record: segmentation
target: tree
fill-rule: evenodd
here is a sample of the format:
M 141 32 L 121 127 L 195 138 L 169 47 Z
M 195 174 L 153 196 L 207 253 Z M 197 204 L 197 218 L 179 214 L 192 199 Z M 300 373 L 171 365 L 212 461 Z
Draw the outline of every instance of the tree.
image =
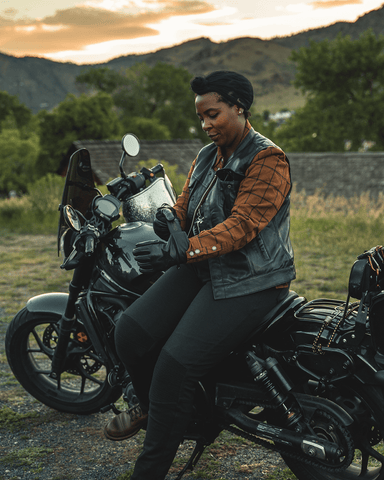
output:
M 6 123 L 13 123 L 15 128 L 20 129 L 28 125 L 32 118 L 32 112 L 25 105 L 20 103 L 17 96 L 13 96 L 4 91 L 0 91 L 0 131 L 4 126 L 7 127 Z
M 40 133 L 40 140 L 41 150 L 38 161 L 37 172 L 41 175 L 56 172 L 63 157 L 74 140 L 92 139 L 96 140 L 121 138 L 123 132 L 113 105 L 112 96 L 102 92 L 92 96 L 82 94 L 79 98 L 71 94 L 50 113 L 42 111 L 38 114 Z
M 23 138 L 19 129 L 4 129 L 0 134 L 0 191 L 7 193 L 12 190 L 22 193 L 26 192 L 28 184 L 35 179 L 35 167 L 39 149 L 39 140 L 36 134 L 28 138 Z
M 260 133 L 273 141 L 274 141 L 277 124 L 274 120 L 269 120 L 269 111 L 267 115 L 265 110 L 262 115 L 253 111 L 249 120 L 253 128 Z
M 292 52 L 291 59 L 297 63 L 297 72 L 294 84 L 309 96 L 306 105 L 297 111 L 295 115 L 282 126 L 278 133 L 279 141 L 285 149 L 300 151 L 325 151 L 330 150 L 343 151 L 347 141 L 351 142 L 351 150 L 359 150 L 364 140 L 376 142 L 375 149 L 384 149 L 384 117 L 382 113 L 384 108 L 384 36 L 376 37 L 371 31 L 367 31 L 356 40 L 339 35 L 334 41 L 310 42 L 310 46 Z
M 124 84 L 125 79 L 123 75 L 107 67 L 100 67 L 98 68 L 91 68 L 77 76 L 76 81 L 79 84 L 85 84 L 95 88 L 95 90 L 111 94 L 115 90 L 119 87 Z
M 78 83 L 87 84 L 90 88 L 110 93 L 118 110 L 121 121 L 126 131 L 130 130 L 135 133 L 132 128 L 137 117 L 155 120 L 168 129 L 172 138 L 176 139 L 183 138 L 193 138 L 197 136 L 206 140 L 205 134 L 201 130 L 195 111 L 193 99 L 194 97 L 190 87 L 191 74 L 183 67 L 177 67 L 159 62 L 154 67 L 150 67 L 144 63 L 134 65 L 123 72 L 115 72 L 104 67 L 99 69 L 90 69 L 76 78 Z
M 162 139 L 163 140 L 171 140 L 171 134 L 168 128 L 155 118 L 132 117 L 126 124 L 126 133 L 134 133 L 139 139 L 154 140 Z

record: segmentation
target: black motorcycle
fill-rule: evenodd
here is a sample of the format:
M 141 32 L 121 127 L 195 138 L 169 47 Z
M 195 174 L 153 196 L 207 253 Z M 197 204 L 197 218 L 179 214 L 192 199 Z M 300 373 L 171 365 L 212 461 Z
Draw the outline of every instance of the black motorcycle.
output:
M 196 394 L 193 417 L 184 438 L 196 440 L 196 449 L 177 479 L 194 467 L 205 447 L 213 442 L 223 429 L 280 454 L 294 474 L 301 480 L 384 479 L 384 296 L 382 292 L 383 248 L 376 247 L 361 255 L 352 267 L 349 284 L 349 294 L 346 301 L 320 299 L 308 302 L 293 291 L 264 318 L 247 341 L 230 354 L 225 361 L 200 382 Z M 6 334 L 6 354 L 13 373 L 24 388 L 39 401 L 57 410 L 78 415 L 111 410 L 120 413 L 114 404 L 122 395 L 129 405 L 134 395 L 129 377 L 115 351 L 114 329 L 123 311 L 155 282 L 161 274 L 141 274 L 132 252 L 137 242 L 158 239 L 151 226 L 157 207 L 164 203 L 172 204 L 176 196 L 161 164 L 126 176 L 124 169 L 125 158 L 139 153 L 139 142 L 134 135 L 126 135 L 122 140 L 123 152 L 120 162 L 120 176 L 107 185 L 110 193 L 104 196 L 95 188 L 88 151 L 82 148 L 71 156 L 60 209 L 59 242 L 65 258 L 61 268 L 74 271 L 68 294 L 52 293 L 33 297 L 11 322 Z M 121 205 L 126 223 L 111 227 L 118 219 Z M 177 220 L 169 216 L 170 230 L 177 228 Z

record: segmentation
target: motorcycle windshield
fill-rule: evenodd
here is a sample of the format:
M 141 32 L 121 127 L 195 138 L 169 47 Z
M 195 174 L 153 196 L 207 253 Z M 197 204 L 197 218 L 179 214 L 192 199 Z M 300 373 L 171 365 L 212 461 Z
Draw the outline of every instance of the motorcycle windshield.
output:
M 61 236 L 68 227 L 63 216 L 63 206 L 70 205 L 76 210 L 85 215 L 94 197 L 98 195 L 98 191 L 95 187 L 91 166 L 90 155 L 87 149 L 83 148 L 78 150 L 70 157 L 62 199 L 60 206 L 60 216 L 58 230 L 58 246 L 59 246 Z

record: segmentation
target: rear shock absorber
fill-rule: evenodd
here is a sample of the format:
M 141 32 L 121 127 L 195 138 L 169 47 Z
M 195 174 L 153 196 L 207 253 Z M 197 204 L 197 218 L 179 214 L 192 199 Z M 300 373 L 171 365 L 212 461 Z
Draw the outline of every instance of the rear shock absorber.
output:
M 296 431 L 302 431 L 302 427 L 299 422 L 302 418 L 299 405 L 298 406 L 293 397 L 289 393 L 292 389 L 292 385 L 289 379 L 282 370 L 277 360 L 270 357 L 266 360 L 259 359 L 252 351 L 247 351 L 245 357 L 248 366 L 253 376 L 254 380 L 265 394 L 267 400 L 278 409 L 284 422 L 287 427 L 295 427 Z

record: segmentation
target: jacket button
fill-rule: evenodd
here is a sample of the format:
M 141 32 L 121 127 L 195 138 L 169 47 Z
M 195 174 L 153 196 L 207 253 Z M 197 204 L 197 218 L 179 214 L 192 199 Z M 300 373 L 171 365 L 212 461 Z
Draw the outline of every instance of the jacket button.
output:
M 201 253 L 200 252 L 199 248 L 198 250 L 197 248 L 194 253 L 197 254 Z
M 189 254 L 190 256 L 194 256 L 194 252 L 192 251 L 190 251 Z
M 218 249 L 217 248 L 216 246 L 212 246 L 212 250 L 214 251 Z

